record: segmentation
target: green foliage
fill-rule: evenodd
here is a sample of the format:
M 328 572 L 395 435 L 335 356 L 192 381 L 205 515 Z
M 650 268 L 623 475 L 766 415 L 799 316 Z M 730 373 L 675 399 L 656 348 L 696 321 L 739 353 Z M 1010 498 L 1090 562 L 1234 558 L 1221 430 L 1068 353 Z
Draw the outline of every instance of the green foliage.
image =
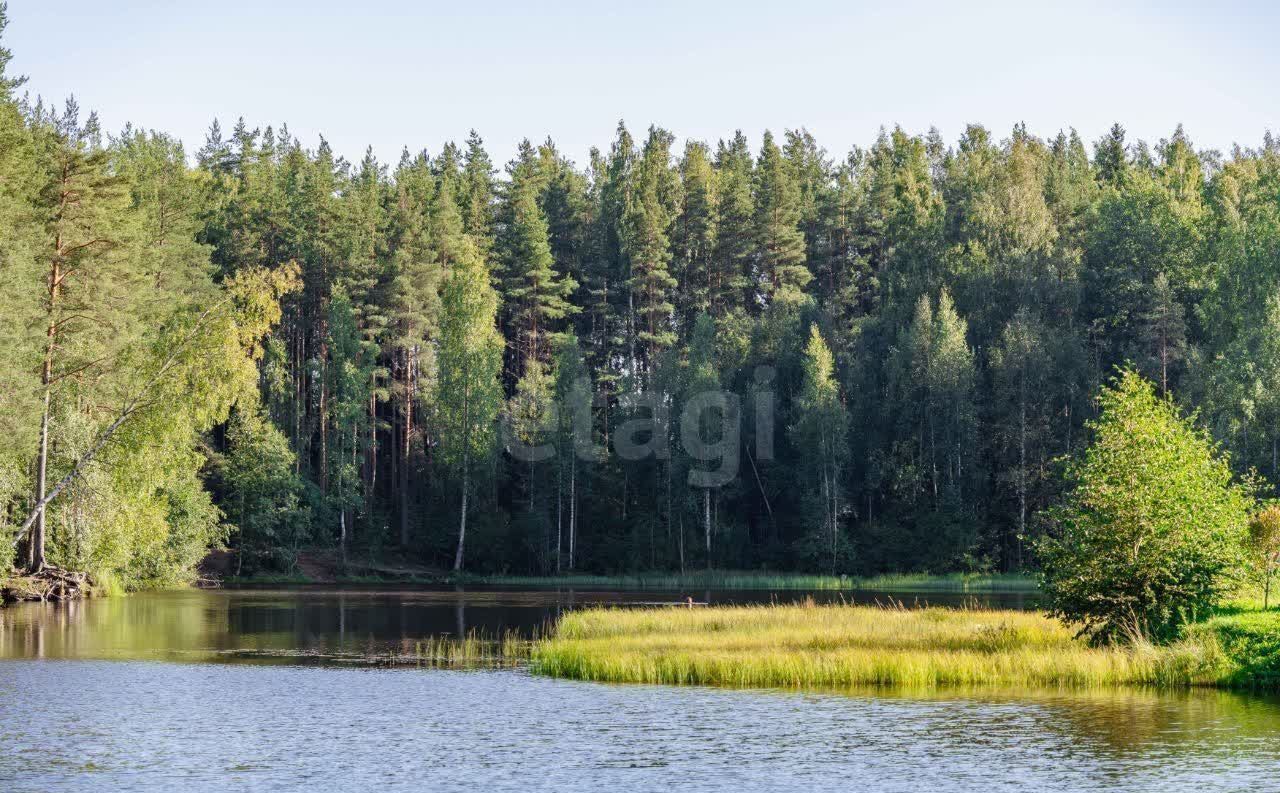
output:
M 462 257 L 450 270 L 443 290 L 439 353 L 439 381 L 436 399 L 442 456 L 448 465 L 460 470 L 467 459 L 483 460 L 493 451 L 497 419 L 502 401 L 498 377 L 501 367 L 502 340 L 496 329 L 497 300 L 491 286 L 486 268 L 476 252 L 464 245 Z
M 289 570 L 298 548 L 309 540 L 309 513 L 302 502 L 304 487 L 296 472 L 297 459 L 285 435 L 271 423 L 261 410 L 253 410 L 250 404 L 235 410 L 227 429 L 227 451 L 218 472 L 220 488 L 224 495 L 223 510 L 227 519 L 237 530 L 238 570 L 249 556 L 249 571 L 259 567 Z
M 799 187 L 786 166 L 781 152 L 770 133 L 766 131 L 756 169 L 755 200 L 757 239 L 760 262 L 757 276 L 761 290 L 767 301 L 794 307 L 805 300 L 805 288 L 812 279 L 812 275 L 805 263 L 805 240 L 799 225 L 801 220 L 800 207 L 801 195 Z
M 1272 503 L 1265 506 L 1250 518 L 1248 543 L 1249 561 L 1249 571 L 1254 579 L 1262 585 L 1264 594 L 1263 609 L 1268 608 L 1272 582 L 1276 573 L 1280 568 L 1280 504 Z
M 1102 642 L 1144 636 L 1164 641 L 1174 637 L 1180 624 L 1205 616 L 1226 591 L 1237 568 L 1252 501 L 1246 489 L 1235 481 L 1226 459 L 1205 432 L 1180 416 L 1174 404 L 1155 395 L 1152 386 L 1131 370 L 1125 370 L 1099 397 L 1101 416 L 1090 424 L 1092 443 L 1069 467 L 1068 478 L 1072 486 L 1063 503 L 1047 511 L 1052 530 L 1040 545 L 1045 589 L 1052 612 L 1080 625 L 1083 632 Z
M 449 271 L 443 292 L 439 353 L 439 379 L 435 398 L 442 458 L 450 473 L 459 481 L 461 491 L 460 526 L 454 569 L 461 571 L 463 563 L 467 516 L 473 466 L 486 463 L 495 450 L 496 424 L 502 405 L 502 391 L 499 379 L 502 363 L 503 340 L 496 327 L 497 298 L 490 284 L 488 271 L 468 237 L 464 239 L 457 260 Z
M 1217 673 L 1217 682 L 1221 685 L 1238 688 L 1274 690 L 1280 685 L 1280 613 L 1271 611 L 1219 615 L 1187 628 L 1187 641 L 1216 647 L 1222 656 Z
M 505 272 L 503 296 L 509 310 L 516 315 L 515 344 L 525 361 L 540 361 L 545 357 L 539 343 L 543 335 L 554 337 L 555 322 L 579 311 L 568 299 L 577 287 L 576 280 L 557 272 L 551 248 L 548 223 L 539 201 L 538 165 L 532 148 L 526 140 L 521 146 L 521 158 L 513 163 L 505 206 L 507 214 L 501 239 Z
M 628 308 L 633 314 L 633 340 L 643 346 L 646 367 L 656 366 L 658 353 L 677 341 L 672 326 L 675 307 L 671 300 L 678 282 L 669 269 L 672 256 L 669 234 L 677 212 L 680 183 L 671 163 L 670 148 L 674 138 L 672 134 L 655 126 L 651 128 L 633 176 L 622 219 L 622 247 L 631 265 L 627 284 L 633 294 Z
M 810 452 L 803 461 L 801 482 L 804 489 L 805 520 L 814 539 L 809 545 L 813 549 L 810 564 L 825 566 L 833 573 L 850 565 L 849 544 L 842 540 L 843 526 L 846 457 L 848 453 L 848 416 L 840 397 L 832 354 L 816 324 L 811 326 L 809 342 L 804 351 L 802 383 L 796 406 L 797 422 L 791 429 L 793 441 Z
M 952 144 L 936 133 L 887 128 L 871 145 L 830 156 L 805 128 L 763 135 L 756 153 L 743 131 L 673 153 L 674 133 L 655 126 L 639 142 L 621 122 L 611 143 L 575 166 L 551 141 L 521 144 L 505 174 L 498 174 L 480 136 L 402 155 L 390 170 L 369 152 L 348 162 L 322 138 L 306 146 L 285 128 L 213 124 L 192 168 L 176 138 L 132 127 L 105 136 L 94 115 L 18 99 L 19 78 L 0 72 L 0 478 L 0 536 L 17 537 L 30 515 L 53 564 L 82 559 L 127 586 L 182 577 L 197 544 L 242 524 L 241 548 L 281 566 L 304 540 L 374 558 L 390 544 L 417 563 L 446 567 L 459 548 L 451 527 L 463 493 L 470 498 L 476 570 L 618 572 L 701 563 L 689 540 L 718 565 L 785 570 L 1029 570 L 1043 562 L 1026 549 L 1041 530 L 1031 517 L 1061 497 L 1054 459 L 1079 452 L 1100 382 L 1129 360 L 1183 411 L 1198 411 L 1239 475 L 1255 469 L 1268 496 L 1280 485 L 1280 154 L 1275 137 L 1225 155 L 1197 150 L 1182 128 L 1152 145 L 1128 139 L 1119 124 L 1091 150 L 1072 129 L 1041 139 L 1019 124 L 1005 136 L 973 124 Z M 686 475 L 712 469 L 679 449 L 679 410 L 707 387 L 731 391 L 740 406 L 733 481 L 710 488 L 688 486 Z M 504 404 L 518 414 L 526 437 L 552 439 L 556 461 L 536 464 L 497 453 L 492 424 Z M 269 456 L 265 480 L 243 479 L 263 513 L 241 508 L 219 469 L 238 454 Z M 673 454 L 630 461 L 602 452 L 634 428 Z M 549 391 L 589 429 L 543 425 Z M 40 542 L 24 539 L 15 560 L 32 566 Z M 203 476 L 213 499 L 206 504 L 193 485 Z M 148 465 L 153 479 L 116 469 Z M 32 507 L 60 487 L 43 512 Z M 815 324 L 827 353 L 812 346 Z

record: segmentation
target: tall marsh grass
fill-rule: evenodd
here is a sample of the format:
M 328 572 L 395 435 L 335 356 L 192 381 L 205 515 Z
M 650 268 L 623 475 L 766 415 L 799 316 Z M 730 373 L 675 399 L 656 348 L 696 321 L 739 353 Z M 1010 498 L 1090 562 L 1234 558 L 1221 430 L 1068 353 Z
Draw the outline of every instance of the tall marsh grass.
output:
M 534 646 L 530 663 L 534 672 L 552 676 L 608 682 L 745 687 L 823 688 L 894 686 L 917 688 L 995 686 L 1087 688 L 1116 685 L 1183 686 L 1215 683 L 1221 674 L 1220 655 L 1212 642 L 1188 642 L 1172 647 L 1092 647 L 1075 638 L 1072 630 L 1043 615 L 1026 611 L 848 606 L 810 605 L 587 610 L 566 614 L 551 637 Z
M 473 632 L 462 638 L 442 637 L 431 637 L 416 643 L 414 653 L 409 658 L 397 659 L 402 663 L 411 663 L 416 665 L 437 668 L 510 668 L 525 666 L 531 657 L 536 641 L 510 630 L 500 637 L 488 636 Z

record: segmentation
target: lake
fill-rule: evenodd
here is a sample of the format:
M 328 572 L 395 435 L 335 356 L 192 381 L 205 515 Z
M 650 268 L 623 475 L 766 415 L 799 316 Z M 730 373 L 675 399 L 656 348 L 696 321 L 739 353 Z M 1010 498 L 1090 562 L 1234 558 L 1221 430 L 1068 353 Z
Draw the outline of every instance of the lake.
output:
M 411 651 L 415 642 L 437 634 L 533 632 L 566 609 L 599 602 L 673 602 L 687 593 L 349 588 L 341 589 L 183 591 L 57 605 L 25 604 L 0 611 L 0 791 L 96 790 L 567 790 L 576 791 L 860 789 L 869 791 L 1054 790 L 1280 790 L 1280 700 L 1222 692 L 866 692 L 808 693 L 603 685 L 537 678 L 521 670 L 456 671 L 382 667 L 355 659 Z M 694 598 L 716 602 L 764 602 L 804 597 L 804 592 L 696 592 Z M 903 601 L 955 602 L 958 595 L 894 594 Z M 988 597 L 990 605 L 1017 606 L 1021 595 Z M 860 592 L 859 600 L 887 597 Z

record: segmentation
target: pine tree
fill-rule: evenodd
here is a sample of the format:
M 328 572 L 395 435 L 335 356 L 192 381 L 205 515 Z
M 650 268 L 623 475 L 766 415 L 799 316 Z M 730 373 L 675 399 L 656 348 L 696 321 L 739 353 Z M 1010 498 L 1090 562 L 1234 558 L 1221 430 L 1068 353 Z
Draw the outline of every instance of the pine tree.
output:
M 785 161 L 771 134 L 766 131 L 764 137 L 755 175 L 756 236 L 759 260 L 756 278 L 761 298 L 766 305 L 797 306 L 805 299 L 805 288 L 813 277 L 805 262 L 805 239 L 800 227 L 800 192 L 788 169 Z
M 1058 235 L 1052 256 L 1054 270 L 1060 283 L 1069 284 L 1076 280 L 1084 251 L 1087 216 L 1095 201 L 1099 190 L 1084 143 L 1074 129 L 1069 136 L 1060 132 L 1050 146 L 1045 175 L 1044 197 Z
M 630 265 L 630 275 L 627 282 L 632 330 L 631 352 L 633 375 L 650 371 L 656 364 L 658 354 L 675 343 L 676 337 L 673 327 L 674 293 L 677 282 L 670 272 L 671 250 L 669 235 L 679 201 L 679 183 L 677 174 L 671 166 L 670 148 L 674 138 L 668 131 L 652 126 L 633 176 L 633 181 L 622 219 L 623 226 L 622 245 Z M 639 358 L 635 348 L 636 343 L 642 345 L 643 359 Z
M 716 243 L 713 255 L 708 302 L 712 313 L 734 313 L 744 311 L 754 300 L 754 292 L 751 287 L 752 255 L 755 248 L 755 200 L 753 192 L 754 173 L 752 160 L 746 137 L 739 130 L 730 143 L 720 142 L 715 160 L 718 194 L 716 221 Z
M 110 152 L 100 145 L 96 116 L 81 126 L 75 101 L 68 101 L 65 113 L 44 118 L 36 114 L 37 145 L 51 164 L 37 200 L 37 210 L 45 227 L 40 254 L 46 263 L 44 309 L 46 334 L 41 371 L 42 410 L 36 464 L 35 501 L 42 502 L 48 491 L 52 423 L 63 408 L 58 404 L 65 389 L 98 375 L 135 336 L 137 317 L 130 311 L 146 290 L 138 259 L 131 255 L 137 231 L 126 180 L 110 168 Z M 45 565 L 46 513 L 41 507 L 28 543 L 26 565 L 38 573 Z
M 400 545 L 406 549 L 410 543 L 411 465 L 413 450 L 419 436 L 417 406 L 424 393 L 424 373 L 429 382 L 434 366 L 431 343 L 438 334 L 440 304 L 439 293 L 443 273 L 431 237 L 431 216 L 435 195 L 435 180 L 425 153 L 411 159 L 406 151 L 395 174 L 396 201 L 391 215 L 389 241 L 391 248 L 389 281 L 385 290 L 390 324 L 386 349 L 391 359 L 392 399 L 395 404 L 396 427 L 394 439 L 397 507 Z
M 557 272 L 550 247 L 547 221 L 539 204 L 539 183 L 533 149 L 526 140 L 521 147 L 521 157 L 508 167 L 511 177 L 504 199 L 504 220 L 500 243 L 504 275 L 504 299 L 507 310 L 513 314 L 516 326 L 515 340 L 523 370 L 527 372 L 529 360 L 547 360 L 549 347 L 541 342 L 544 337 L 553 335 L 558 321 L 578 311 L 568 300 L 578 285 L 574 280 Z
M 706 144 L 690 140 L 686 146 L 680 166 L 682 206 L 672 233 L 678 276 L 677 314 L 683 326 L 691 329 L 697 314 L 712 310 L 712 297 L 717 285 L 714 257 L 716 244 L 716 214 L 718 210 L 717 178 Z
M 798 195 L 799 223 L 805 242 L 805 259 L 811 273 L 815 264 L 825 256 L 830 245 L 828 233 L 823 217 L 826 205 L 831 200 L 832 174 L 826 153 L 806 129 L 786 130 L 783 156 L 790 181 L 795 185 Z
M 591 249 L 590 231 L 592 211 L 592 202 L 588 177 L 576 169 L 573 164 L 559 153 L 549 138 L 538 150 L 538 170 L 541 187 L 539 202 L 547 221 L 549 243 L 557 272 L 576 281 L 582 286 L 585 282 L 585 265 Z M 581 296 L 574 302 L 580 306 L 585 301 Z
M 1125 129 L 1117 122 L 1111 128 L 1108 134 L 1095 144 L 1094 165 L 1097 178 L 1100 184 L 1117 188 L 1123 187 L 1128 177 L 1129 167 L 1128 148 L 1125 141 Z
M 494 199 L 496 191 L 494 176 L 496 171 L 484 147 L 483 141 L 475 130 L 471 130 L 467 142 L 467 146 L 463 161 L 457 195 L 463 229 L 473 240 L 481 256 L 487 260 L 494 244 Z
M 628 307 L 629 292 L 626 286 L 628 267 L 622 241 L 623 218 L 628 204 L 633 170 L 637 156 L 633 139 L 625 125 L 620 122 L 615 140 L 607 157 L 594 150 L 592 156 L 592 176 L 595 209 L 591 232 L 591 255 L 586 269 L 587 281 L 586 285 L 587 307 L 583 330 L 588 359 L 597 386 L 607 397 L 602 417 L 604 437 L 607 443 L 611 429 L 608 399 L 615 399 L 620 389 L 628 342 L 631 337 L 630 314 Z
M 1145 337 L 1149 353 L 1156 367 L 1162 395 L 1168 395 L 1170 386 L 1170 370 L 1184 358 L 1186 345 L 1184 309 L 1174 292 L 1166 275 L 1162 271 L 1156 277 L 1150 289 L 1148 307 L 1143 317 Z

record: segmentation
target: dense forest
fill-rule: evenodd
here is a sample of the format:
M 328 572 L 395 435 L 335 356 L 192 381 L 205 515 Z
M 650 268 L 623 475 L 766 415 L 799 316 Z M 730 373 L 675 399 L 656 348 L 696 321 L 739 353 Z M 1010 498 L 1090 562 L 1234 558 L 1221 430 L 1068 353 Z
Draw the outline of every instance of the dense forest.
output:
M 1060 461 L 1080 448 L 1099 388 L 1128 362 L 1213 433 L 1239 472 L 1256 469 L 1269 493 L 1280 480 L 1280 145 L 1269 133 L 1255 150 L 1199 151 L 1180 127 L 1154 145 L 1128 139 L 1120 124 L 1092 143 L 1067 130 L 1042 139 L 1020 125 L 1003 137 L 975 124 L 950 145 L 937 134 L 884 129 L 872 145 L 833 156 L 803 129 L 682 143 L 658 125 L 639 135 L 620 122 L 614 139 L 576 165 L 551 142 L 521 142 L 515 159 L 498 169 L 479 136 L 403 154 L 395 164 L 345 161 L 322 140 L 307 147 L 282 127 L 214 124 L 197 152 L 164 133 L 130 127 L 111 135 L 72 102 L 55 110 L 6 76 L 0 100 L 0 530 L 16 563 L 88 569 L 135 587 L 184 579 L 209 546 L 227 544 L 244 572 L 291 569 L 300 550 L 326 547 L 348 559 L 397 555 L 443 569 L 536 573 L 702 568 L 838 571 L 1027 569 L 1040 511 L 1058 495 Z M 684 422 L 707 393 L 729 396 Z

